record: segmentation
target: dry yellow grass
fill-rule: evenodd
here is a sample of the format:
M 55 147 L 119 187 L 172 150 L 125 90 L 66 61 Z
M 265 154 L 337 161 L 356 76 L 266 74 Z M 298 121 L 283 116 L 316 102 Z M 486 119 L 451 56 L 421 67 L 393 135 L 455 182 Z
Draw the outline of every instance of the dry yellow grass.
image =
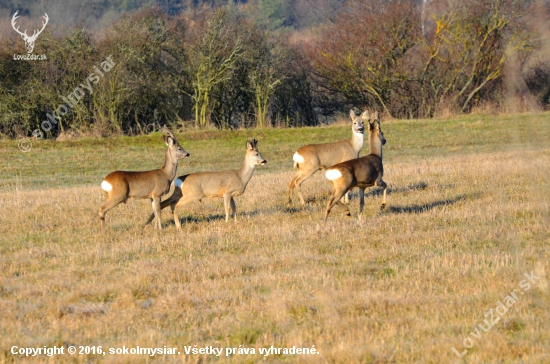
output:
M 140 229 L 152 209 L 147 201 L 132 200 L 107 214 L 107 236 L 100 236 L 97 210 L 104 200 L 99 185 L 30 190 L 24 188 L 0 193 L 2 243 L 0 290 L 0 362 L 25 362 L 24 358 L 10 354 L 10 347 L 101 345 L 104 349 L 120 347 L 178 347 L 182 355 L 157 355 L 154 359 L 160 362 L 208 363 L 213 362 L 253 363 L 263 360 L 261 355 L 246 356 L 184 355 L 184 346 L 245 347 L 316 347 L 320 355 L 267 355 L 268 362 L 333 363 L 430 363 L 451 362 L 484 363 L 550 363 L 550 294 L 546 275 L 550 268 L 549 238 L 550 146 L 528 146 L 511 150 L 394 159 L 385 165 L 385 180 L 389 183 L 388 210 L 379 212 L 380 197 L 374 188 L 368 196 L 362 220 L 345 216 L 336 206 L 326 226 L 321 225 L 330 187 L 321 173 L 302 185 L 308 205 L 285 207 L 288 183 L 293 175 L 293 170 L 256 174 L 244 195 L 236 199 L 239 222 L 224 223 L 222 199 L 211 199 L 179 210 L 184 230 L 177 231 L 168 210 L 163 211 L 164 230 L 159 234 L 151 228 Z M 488 310 L 513 291 L 531 270 L 542 277 L 488 332 L 483 334 L 460 360 L 451 349 L 464 350 L 463 343 Z M 37 357 L 28 362 L 145 362 L 152 359 L 143 355 L 105 355 Z M 357 194 L 351 201 L 352 214 L 358 212 Z M 269 154 L 260 142 L 261 151 L 269 161 Z M 392 135 L 384 130 L 390 146 Z

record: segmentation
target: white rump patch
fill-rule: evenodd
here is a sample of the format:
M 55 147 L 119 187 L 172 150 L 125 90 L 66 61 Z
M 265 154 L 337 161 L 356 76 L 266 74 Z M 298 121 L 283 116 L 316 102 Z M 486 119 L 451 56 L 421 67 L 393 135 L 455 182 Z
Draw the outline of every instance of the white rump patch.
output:
M 296 153 L 293 156 L 293 160 L 297 163 L 304 163 L 305 160 L 303 156 L 301 156 L 298 152 L 294 152 Z
M 331 181 L 342 177 L 342 173 L 339 170 L 335 169 L 329 169 L 328 171 L 327 169 L 326 175 L 325 173 L 327 179 L 331 180 Z
M 112 190 L 112 185 L 106 181 L 105 180 L 101 183 L 101 187 L 104 191 L 109 192 Z
M 182 184 L 182 180 L 178 178 L 177 177 L 174 181 L 174 185 L 179 188 L 181 189 Z

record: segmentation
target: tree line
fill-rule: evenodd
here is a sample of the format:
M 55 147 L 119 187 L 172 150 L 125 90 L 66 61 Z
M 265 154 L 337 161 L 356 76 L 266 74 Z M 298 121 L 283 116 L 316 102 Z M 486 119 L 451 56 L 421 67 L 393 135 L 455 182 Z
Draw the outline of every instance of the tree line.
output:
M 46 31 L 37 40 L 34 53 L 48 56 L 45 61 L 23 61 L 14 59 L 14 54 L 26 54 L 22 39 L 12 36 L 4 37 L 0 51 L 0 135 L 7 137 L 30 135 L 51 114 L 58 122 L 44 133 L 50 138 L 69 130 L 100 135 L 147 133 L 164 124 L 201 127 L 213 125 L 225 129 L 274 126 L 285 127 L 316 125 L 351 106 L 376 108 L 393 117 L 406 118 L 432 117 L 442 111 L 465 112 L 484 102 L 503 102 L 506 89 L 503 75 L 512 59 L 520 68 L 519 76 L 540 105 L 548 105 L 550 75 L 548 63 L 542 61 L 528 67 L 529 56 L 539 47 L 525 20 L 532 4 L 523 1 L 497 0 L 486 2 L 467 0 L 451 7 L 432 0 L 428 9 L 423 2 L 403 0 L 371 1 L 349 0 L 321 25 L 298 34 L 282 27 L 274 30 L 250 19 L 240 7 L 233 4 L 172 15 L 160 8 L 145 8 L 124 16 L 100 34 L 91 34 L 79 27 L 65 35 L 55 36 Z M 58 106 L 63 103 L 63 97 L 71 94 L 107 57 L 111 57 L 114 66 L 93 87 L 93 91 L 80 94 L 79 101 L 68 112 L 61 114 Z

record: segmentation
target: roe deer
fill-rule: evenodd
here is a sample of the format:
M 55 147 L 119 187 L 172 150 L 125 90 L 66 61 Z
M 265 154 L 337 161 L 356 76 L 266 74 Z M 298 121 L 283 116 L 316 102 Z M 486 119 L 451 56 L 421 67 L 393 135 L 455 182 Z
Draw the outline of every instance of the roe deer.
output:
M 106 176 L 101 184 L 102 189 L 107 193 L 105 204 L 99 209 L 99 217 L 101 221 L 101 227 L 103 234 L 105 231 L 105 215 L 107 211 L 130 198 L 151 198 L 155 218 L 157 218 L 155 228 L 162 229 L 160 222 L 160 203 L 161 197 L 169 191 L 172 181 L 176 176 L 178 160 L 189 157 L 190 154 L 183 149 L 177 141 L 173 134 L 164 126 L 164 140 L 167 146 L 165 161 L 164 165 L 161 169 L 139 172 L 115 171 Z
M 161 203 L 160 210 L 170 205 L 174 217 L 174 221 L 178 229 L 181 229 L 181 224 L 179 219 L 175 210 L 176 206 L 182 206 L 192 202 L 200 201 L 203 197 L 223 197 L 226 216 L 225 221 L 229 222 L 230 210 L 236 222 L 236 206 L 234 201 L 234 197 L 242 195 L 245 191 L 246 187 L 252 176 L 257 165 L 265 165 L 267 162 L 260 153 L 257 146 L 258 141 L 254 139 L 248 139 L 246 146 L 246 151 L 243 166 L 237 170 L 230 170 L 215 172 L 203 172 L 190 174 L 179 177 L 174 180 L 175 189 L 171 196 Z M 155 215 L 151 215 L 145 225 L 149 224 Z
M 359 187 L 360 201 L 359 217 L 360 217 L 364 206 L 364 191 L 366 187 L 377 186 L 383 187 L 383 199 L 381 209 L 384 209 L 386 205 L 386 193 L 387 185 L 383 180 L 382 147 L 386 142 L 380 124 L 378 113 L 376 112 L 372 123 L 368 121 L 369 132 L 370 154 L 363 157 L 346 161 L 335 165 L 329 168 L 326 173 L 326 177 L 330 180 L 332 187 L 332 195 L 328 202 L 324 222 L 326 223 L 327 219 L 332 207 L 336 204 L 343 206 L 346 211 L 348 216 L 350 216 L 349 208 L 344 204 L 340 200 L 344 194 L 354 187 Z
M 306 205 L 299 186 L 319 170 L 328 168 L 338 163 L 359 157 L 359 153 L 363 145 L 364 133 L 363 120 L 367 121 L 370 120 L 368 111 L 363 112 L 359 118 L 354 111 L 350 109 L 350 117 L 352 121 L 352 138 L 338 142 L 319 144 L 313 144 L 304 146 L 294 153 L 293 159 L 295 163 L 294 167 L 298 169 L 295 175 L 289 186 L 289 199 L 288 204 L 292 204 L 292 196 L 293 188 L 296 188 L 301 204 Z

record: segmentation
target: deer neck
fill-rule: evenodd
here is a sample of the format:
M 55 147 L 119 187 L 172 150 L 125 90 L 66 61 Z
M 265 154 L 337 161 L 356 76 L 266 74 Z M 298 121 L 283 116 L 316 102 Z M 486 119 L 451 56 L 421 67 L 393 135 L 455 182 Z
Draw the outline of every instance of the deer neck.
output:
M 370 135 L 369 141 L 370 153 L 379 156 L 382 160 L 382 143 L 380 139 L 381 138 L 376 135 Z
M 173 181 L 176 175 L 177 171 L 177 167 L 178 161 L 176 157 L 172 156 L 171 152 L 170 154 L 170 149 L 167 149 L 165 157 L 165 161 L 164 165 L 162 169 L 167 178 L 171 181 Z
M 245 156 L 245 159 L 243 165 L 239 171 L 239 175 L 242 182 L 245 187 L 253 175 L 256 166 L 255 164 L 251 164 Z
M 358 133 L 352 130 L 352 137 L 350 140 L 352 146 L 355 151 L 356 151 L 358 155 L 363 145 L 364 140 L 364 136 L 362 133 Z

